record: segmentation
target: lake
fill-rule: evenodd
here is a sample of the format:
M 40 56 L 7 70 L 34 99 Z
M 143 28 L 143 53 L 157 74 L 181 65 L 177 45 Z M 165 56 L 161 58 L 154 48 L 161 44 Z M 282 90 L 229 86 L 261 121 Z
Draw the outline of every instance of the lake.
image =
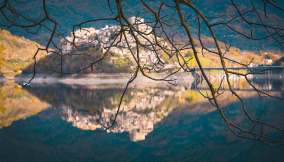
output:
M 208 161 L 228 162 L 259 161 L 284 162 L 284 145 L 274 145 L 238 137 L 232 134 L 218 112 L 205 98 L 200 95 L 199 91 L 207 92 L 206 86 L 199 86 L 193 82 L 173 86 L 169 84 L 135 84 L 129 88 L 123 100 L 122 105 L 118 114 L 117 109 L 125 82 L 114 79 L 106 81 L 102 80 L 98 83 L 84 80 L 71 80 L 59 82 L 39 81 L 28 87 L 23 87 L 12 81 L 0 82 L 0 162 L 37 162 L 114 161 L 191 161 L 199 162 Z M 242 96 L 249 112 L 256 118 L 284 128 L 284 101 L 268 97 L 260 97 L 255 91 L 238 81 L 234 87 L 237 93 Z M 239 101 L 229 92 L 227 88 L 223 87 L 224 92 L 219 98 L 222 107 L 228 118 L 246 127 L 249 121 L 241 110 Z M 253 83 L 258 87 L 275 96 L 284 97 L 284 86 L 282 77 L 267 80 L 261 77 L 255 77 Z M 278 138 L 279 132 L 271 132 L 273 138 Z M 110 129 L 106 129 L 114 120 L 117 115 L 114 125 Z

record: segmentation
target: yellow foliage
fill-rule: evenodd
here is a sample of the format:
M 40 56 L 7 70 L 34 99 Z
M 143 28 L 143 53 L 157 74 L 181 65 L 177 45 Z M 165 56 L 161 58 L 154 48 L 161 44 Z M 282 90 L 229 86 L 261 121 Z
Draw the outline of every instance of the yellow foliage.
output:
M 11 33 L 5 30 L 1 29 L 0 30 L 0 74 L 2 74 L 6 77 L 13 77 L 18 74 L 25 68 L 33 62 L 32 58 L 35 52 L 40 45 L 35 42 L 26 39 L 22 37 L 12 35 Z M 41 58 L 45 55 L 42 51 L 40 54 L 39 52 L 38 58 Z
M 3 86 L 0 85 L 0 128 L 9 126 L 10 125 L 15 121 L 29 117 L 42 111 L 48 107 L 48 104 L 41 101 L 37 98 L 31 95 L 30 93 L 23 89 L 15 83 L 13 82 L 5 82 Z

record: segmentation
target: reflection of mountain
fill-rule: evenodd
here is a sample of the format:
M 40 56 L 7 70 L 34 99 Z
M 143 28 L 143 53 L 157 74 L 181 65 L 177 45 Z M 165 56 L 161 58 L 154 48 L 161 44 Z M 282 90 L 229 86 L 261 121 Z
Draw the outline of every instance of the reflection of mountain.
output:
M 119 133 L 124 132 L 128 132 L 130 137 L 132 141 L 144 140 L 147 134 L 153 131 L 154 125 L 164 119 L 172 110 L 173 106 L 166 102 L 170 99 L 167 99 L 168 95 L 172 95 L 172 92 L 168 92 L 158 91 L 157 89 L 153 89 L 148 91 L 133 92 L 128 95 L 131 96 L 131 100 L 128 102 L 124 102 L 121 108 L 122 110 L 117 117 L 114 127 L 107 131 Z M 106 107 L 99 115 L 91 115 L 78 112 L 68 108 L 64 110 L 65 118 L 68 122 L 72 122 L 74 126 L 83 129 L 94 130 L 103 126 L 108 126 L 112 121 L 116 113 L 117 109 L 111 109 Z
M 117 133 L 128 132 L 131 139 L 134 141 L 144 140 L 146 135 L 153 131 L 156 124 L 162 121 L 176 108 L 186 108 L 190 113 L 201 114 L 212 112 L 216 110 L 204 97 L 200 95 L 198 91 L 190 90 L 182 86 L 170 87 L 162 86 L 154 87 L 141 88 L 133 87 L 129 88 L 125 96 L 120 110 L 116 119 L 113 127 L 107 130 L 109 132 L 113 132 Z M 97 130 L 98 128 L 103 129 L 111 124 L 117 112 L 117 107 L 123 90 L 117 87 L 113 81 L 112 86 L 107 85 L 85 86 L 74 86 L 63 84 L 52 84 L 48 85 L 42 84 L 34 84 L 30 87 L 27 90 L 44 101 L 59 109 L 62 113 L 63 119 L 73 124 L 73 126 L 83 130 Z M 234 102 L 238 102 L 238 99 L 232 95 L 228 90 L 218 97 L 221 107 L 225 107 Z M 246 98 L 256 95 L 256 92 L 250 90 L 238 91 L 237 92 L 241 97 Z
M 21 159 L 28 161 L 41 161 L 45 162 L 64 161 L 74 161 L 74 159 L 81 161 L 142 161 L 192 161 L 196 162 L 213 161 L 234 161 L 238 162 L 249 161 L 283 161 L 283 145 L 272 146 L 258 142 L 241 139 L 231 134 L 217 112 L 213 112 L 205 114 L 193 114 L 184 109 L 180 109 L 171 113 L 162 123 L 155 125 L 154 131 L 149 134 L 143 142 L 134 143 L 129 141 L 126 133 L 118 134 L 107 134 L 102 131 L 91 132 L 75 129 L 61 120 L 59 114 L 54 109 L 50 109 L 51 111 L 18 123 L 15 127 L 0 131 L 0 152 L 1 160 L 8 161 L 21 161 Z M 258 111 L 260 116 L 264 110 L 270 111 L 264 114 L 272 118 L 278 117 L 278 122 L 283 120 L 283 102 L 272 100 L 261 99 L 257 98 L 250 98 L 245 102 L 250 102 L 250 107 L 253 106 Z M 228 110 L 232 110 L 231 118 L 241 117 L 237 106 L 232 105 L 228 105 Z M 55 161 L 54 157 L 58 158 Z
M 48 103 L 42 102 L 37 98 L 33 96 L 25 90 L 23 89 L 18 85 L 14 83 L 5 83 L 1 85 L 0 86 L 0 128 L 9 126 L 14 122 L 18 120 L 27 118 L 28 117 L 36 114 L 44 110 L 48 107 Z
M 63 113 L 63 117 L 66 121 L 71 122 L 73 126 L 85 130 L 95 130 L 98 128 L 103 128 L 111 124 L 117 111 L 117 107 L 121 94 L 121 90 L 117 89 L 113 89 L 93 90 L 84 88 L 78 89 L 62 85 L 58 85 L 51 88 L 43 86 L 41 87 L 29 88 L 28 90 L 43 100 L 49 103 L 55 107 L 62 108 Z M 113 127 L 108 130 L 108 132 L 114 132 L 119 133 L 124 132 L 128 132 L 132 141 L 144 140 L 146 135 L 152 131 L 154 127 L 154 125 L 164 119 L 173 109 L 176 103 L 176 99 L 172 91 L 165 89 L 157 89 L 153 88 L 148 90 L 136 89 L 129 89 L 129 91 L 125 97 L 118 116 Z

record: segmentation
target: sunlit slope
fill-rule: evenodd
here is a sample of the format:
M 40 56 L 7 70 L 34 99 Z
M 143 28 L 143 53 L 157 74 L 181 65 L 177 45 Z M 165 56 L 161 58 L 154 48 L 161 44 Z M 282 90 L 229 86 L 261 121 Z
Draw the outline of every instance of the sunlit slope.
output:
M 40 45 L 35 42 L 29 40 L 22 37 L 17 36 L 13 35 L 8 31 L 6 30 L 0 29 L 0 75 L 2 75 L 6 77 L 12 78 L 16 75 L 21 73 L 24 68 L 33 63 L 33 56 Z M 45 54 L 42 52 L 38 54 L 37 58 L 42 58 Z
M 249 65 L 250 63 L 259 64 L 264 64 L 266 55 L 272 59 L 272 61 L 274 61 L 280 58 L 280 54 L 271 51 L 269 52 L 264 52 L 258 53 L 251 51 L 243 51 L 237 48 L 231 47 L 226 53 L 223 58 L 224 62 L 227 67 L 239 67 L 243 66 L 241 64 Z M 197 50 L 198 53 L 198 57 L 203 67 L 222 67 L 220 56 L 214 53 L 207 52 L 205 49 L 202 54 L 202 49 L 198 47 Z M 189 67 L 198 67 L 196 60 L 194 59 L 194 55 L 192 50 L 185 50 L 181 51 L 182 58 L 183 56 Z M 211 50 L 218 52 L 216 50 L 212 49 Z
M 127 54 L 123 56 L 113 53 L 100 62 L 91 66 L 89 65 L 103 55 L 98 49 L 88 48 L 76 52 L 82 55 L 65 56 L 61 58 L 59 55 L 54 54 L 46 55 L 42 52 L 37 56 L 37 73 L 54 74 L 60 74 L 61 70 L 66 73 L 78 73 L 79 71 L 84 73 L 114 73 L 129 72 L 133 71 L 135 64 L 132 60 L 132 56 Z M 8 31 L 1 29 L 0 32 L 0 75 L 10 78 L 23 73 L 30 74 L 33 72 L 33 56 L 35 52 L 40 45 L 37 43 L 21 37 L 13 35 Z M 240 62 L 244 64 L 248 64 L 251 62 L 257 64 L 264 64 L 265 53 L 271 57 L 273 61 L 278 60 L 281 54 L 276 54 L 273 52 L 262 52 L 258 53 L 249 51 L 243 51 L 237 48 L 231 47 L 225 56 L 230 59 Z M 218 55 L 209 53 L 204 50 L 202 55 L 202 51 L 199 46 L 197 49 L 199 57 L 203 67 L 221 67 L 220 59 Z M 193 57 L 193 50 L 185 50 L 181 52 L 189 67 L 197 67 L 195 59 L 189 59 Z M 166 64 L 171 65 L 179 66 L 176 56 L 170 58 L 164 54 L 162 58 Z M 231 67 L 241 66 L 233 62 L 225 59 L 226 66 Z M 182 63 L 181 55 L 179 59 Z M 61 69 L 61 60 L 63 65 Z

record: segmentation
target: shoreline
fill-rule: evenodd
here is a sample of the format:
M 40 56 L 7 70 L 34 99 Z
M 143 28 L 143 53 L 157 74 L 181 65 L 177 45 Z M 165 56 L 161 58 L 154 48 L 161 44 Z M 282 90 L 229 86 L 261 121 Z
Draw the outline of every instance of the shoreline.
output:
M 92 85 L 119 85 L 124 86 L 128 82 L 132 75 L 131 73 L 100 73 L 98 74 L 88 74 L 82 75 L 64 76 L 40 74 L 36 75 L 34 79 L 32 80 L 32 84 L 58 84 L 77 85 L 81 85 L 85 86 Z M 158 81 L 150 79 L 140 74 L 139 73 L 137 77 L 131 84 L 131 85 L 138 86 L 163 86 L 172 85 L 166 81 Z M 181 85 L 188 84 L 186 85 L 191 84 L 194 80 L 194 78 L 190 75 L 192 74 L 178 74 L 180 75 L 170 77 L 167 79 L 176 79 L 177 84 Z M 29 80 L 32 76 L 33 75 L 23 75 L 14 78 L 10 78 L 0 77 L 0 82 L 2 82 L 11 81 L 22 85 L 23 84 Z M 158 78 L 162 78 L 166 75 L 160 75 L 154 74 L 156 75 L 151 75 L 151 77 Z

